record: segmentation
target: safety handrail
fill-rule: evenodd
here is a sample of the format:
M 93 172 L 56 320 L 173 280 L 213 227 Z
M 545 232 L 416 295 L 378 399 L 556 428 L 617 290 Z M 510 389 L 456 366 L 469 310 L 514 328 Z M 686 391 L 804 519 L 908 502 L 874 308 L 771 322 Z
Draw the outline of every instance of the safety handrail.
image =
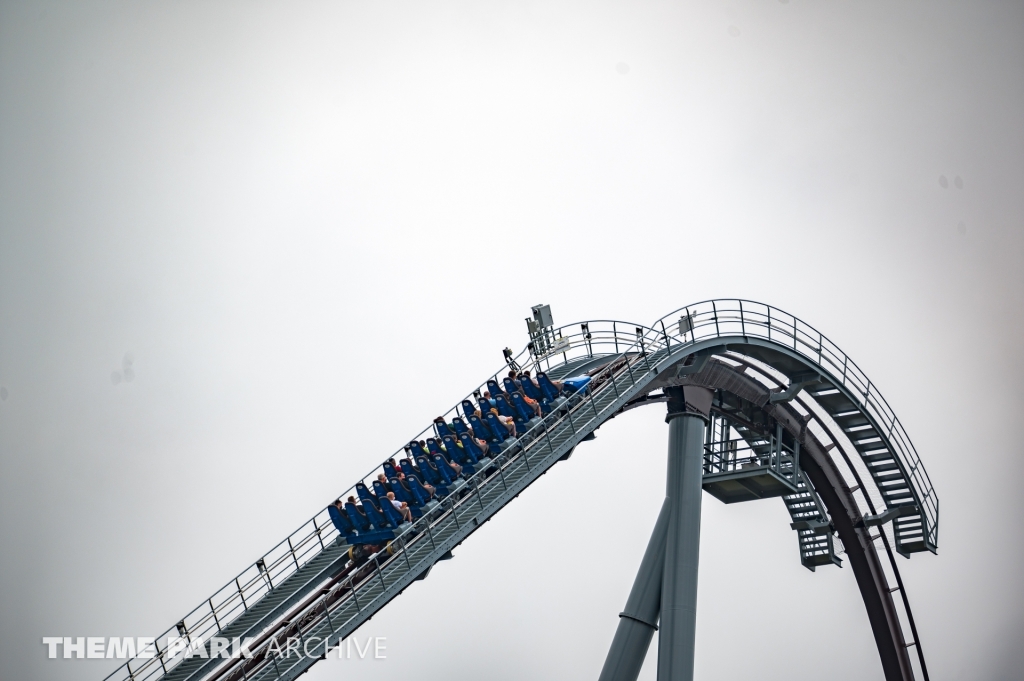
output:
M 607 387 L 616 387 L 617 379 L 628 373 L 634 386 L 639 379 L 632 370 L 643 359 L 650 371 L 650 354 L 672 349 L 673 343 L 682 347 L 712 338 L 737 335 L 763 338 L 775 342 L 787 338 L 785 345 L 822 367 L 831 379 L 862 398 L 861 405 L 886 429 L 888 438 L 898 437 L 894 453 L 919 498 L 932 545 L 937 542 L 938 499 L 912 444 L 892 410 L 861 370 L 825 336 L 798 318 L 765 304 L 739 299 L 717 299 L 682 307 L 648 326 L 616 320 L 594 320 L 557 327 L 549 331 L 558 349 L 534 356 L 528 347 L 510 360 L 524 369 L 548 369 L 581 358 L 621 355 L 626 361 L 607 365 L 593 377 L 597 382 L 606 371 L 615 374 L 599 389 L 588 394 L 568 411 L 567 417 L 592 400 Z M 130 660 L 106 677 L 105 681 L 138 681 L 142 666 L 166 672 L 165 651 L 160 649 L 160 640 L 183 631 L 188 638 L 213 636 L 336 540 L 338 534 L 325 507 L 191 612 L 157 638 L 155 659 L 143 661 L 139 669 L 132 670 Z M 441 415 L 449 423 L 465 399 L 472 400 L 477 391 L 472 391 Z M 408 441 L 432 436 L 432 424 Z M 510 364 L 488 377 L 503 385 L 500 377 Z M 373 480 L 379 465 L 359 481 L 365 484 Z M 678 315 L 689 320 L 685 325 L 665 321 Z M 337 498 L 355 494 L 355 483 Z M 401 456 L 404 448 L 399 448 L 391 457 Z M 531 431 L 548 423 L 544 418 Z M 562 362 L 550 362 L 560 354 Z
M 331 612 L 336 612 L 353 598 L 359 607 L 358 593 L 360 589 L 376 583 L 377 579 L 383 580 L 383 572 L 392 564 L 399 563 L 413 544 L 431 538 L 430 531 L 451 515 L 455 515 L 457 523 L 459 508 L 480 503 L 480 492 L 485 484 L 496 484 L 505 469 L 509 468 L 522 457 L 527 457 L 529 449 L 545 446 L 540 437 L 541 433 L 536 433 L 535 437 L 499 465 L 497 474 L 481 470 L 469 478 L 471 494 L 459 499 L 453 500 L 443 513 L 435 518 L 425 516 L 416 523 L 426 523 L 413 538 L 411 543 L 395 542 L 391 546 L 396 549 L 393 554 L 377 566 L 375 571 L 360 579 L 358 570 L 320 597 L 316 603 L 309 604 L 304 611 L 297 616 L 289 617 L 291 621 L 306 622 L 306 633 L 322 622 L 323 618 L 307 618 L 307 614 L 323 606 L 325 613 L 324 618 L 328 619 Z M 591 406 L 608 391 L 614 391 L 618 394 L 623 387 L 618 385 L 620 379 L 625 378 L 629 381 L 625 388 L 632 387 L 646 376 L 647 372 L 632 372 L 632 365 L 645 361 L 650 369 L 649 359 L 636 352 L 630 353 L 628 348 L 625 354 L 633 356 L 622 364 L 611 364 L 602 368 L 593 378 L 607 378 L 595 391 L 584 395 L 567 409 L 563 416 L 553 411 L 524 433 L 523 438 L 534 431 L 543 430 L 545 435 L 549 435 L 551 428 L 559 423 L 567 424 L 575 431 L 586 432 L 600 424 L 601 416 L 594 407 L 592 415 L 587 412 L 587 404 Z M 340 588 L 350 588 L 345 599 L 332 605 L 328 605 L 331 596 Z M 271 644 L 270 638 L 254 650 L 255 654 L 268 650 Z M 573 413 L 586 414 L 586 419 L 576 425 L 572 418 Z M 332 632 L 337 632 L 341 627 L 332 623 Z
M 308 561 L 323 551 L 337 537 L 338 533 L 326 508 L 303 523 L 284 540 L 264 554 L 236 577 L 183 617 L 178 623 L 159 635 L 154 644 L 156 656 L 152 658 L 142 658 L 138 668 L 132 670 L 132 658 L 103 680 L 137 681 L 143 678 L 157 678 L 150 675 L 138 676 L 147 668 L 165 673 L 170 670 L 165 661 L 167 649 L 160 644 L 169 637 L 181 635 L 190 640 L 215 636 L 268 593 L 273 587 L 282 583 Z M 629 343 L 630 337 L 612 338 L 605 335 L 598 338 L 597 345 L 618 346 L 625 351 L 632 351 L 637 342 Z M 526 367 L 537 366 L 536 361 L 526 360 L 529 351 L 524 349 L 512 359 Z M 463 400 L 442 415 L 447 422 L 457 415 Z M 358 481 L 366 483 L 374 479 L 379 465 Z M 420 439 L 431 431 L 432 424 L 409 440 Z M 501 370 L 487 377 L 501 382 Z M 354 483 L 339 499 L 355 493 Z M 462 399 L 470 399 L 475 395 L 472 390 Z M 404 451 L 400 448 L 391 457 L 398 456 Z M 578 350 L 581 343 L 576 343 L 573 349 Z M 401 531 L 411 531 L 411 526 Z

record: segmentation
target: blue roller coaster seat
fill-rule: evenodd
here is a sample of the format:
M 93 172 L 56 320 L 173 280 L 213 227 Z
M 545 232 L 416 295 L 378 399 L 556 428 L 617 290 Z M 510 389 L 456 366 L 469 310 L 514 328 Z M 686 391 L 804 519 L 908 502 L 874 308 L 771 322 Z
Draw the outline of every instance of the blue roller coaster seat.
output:
M 438 438 L 440 438 L 448 434 L 453 434 L 454 432 L 449 424 L 448 424 L 442 420 L 435 420 L 434 424 L 436 433 Z
M 414 518 L 418 518 L 422 516 L 421 504 L 417 499 L 408 486 L 401 480 L 396 477 L 389 481 L 393 492 L 397 500 L 408 504 Z
M 362 511 L 359 510 L 355 504 L 351 502 L 347 502 L 345 505 L 346 512 L 352 524 L 358 532 L 363 532 L 370 529 L 370 522 Z
M 520 384 L 522 391 L 526 396 L 538 401 L 546 399 L 546 397 L 542 394 L 540 390 L 529 377 L 524 377 L 521 379 Z
M 544 372 L 537 372 L 537 379 L 542 393 L 546 399 L 553 401 L 560 396 L 560 391 L 550 380 Z
M 461 418 L 457 417 L 453 418 L 452 425 L 455 431 L 454 435 L 460 435 L 463 433 L 468 432 L 468 427 L 465 421 Z
M 510 437 L 508 429 L 499 421 L 496 415 L 488 412 L 486 421 L 494 438 L 498 443 L 502 443 Z
M 442 483 L 440 475 L 429 459 L 429 455 L 424 455 L 416 458 L 417 467 L 424 480 L 430 484 L 435 486 Z
M 397 500 L 407 502 L 412 506 L 415 502 L 414 498 L 411 494 L 407 486 L 397 476 L 389 480 L 391 490 L 395 495 Z
M 392 527 L 383 514 L 374 500 L 366 500 L 363 504 L 363 509 L 366 514 L 367 518 L 373 526 L 373 528 L 378 530 L 385 529 L 389 529 Z
M 470 459 L 470 463 L 477 463 L 485 455 L 472 436 L 467 434 L 459 437 L 463 446 L 463 450 L 468 458 Z
M 500 442 L 492 432 L 490 426 L 479 417 L 473 416 L 469 420 L 473 430 L 473 434 L 478 438 L 489 442 L 492 441 L 496 441 Z M 460 439 L 462 435 L 460 434 Z
M 503 416 L 516 418 L 516 414 L 512 407 L 504 395 L 500 395 L 495 399 L 497 412 Z
M 433 458 L 434 462 L 434 466 L 440 476 L 448 486 L 453 486 L 458 479 L 454 469 L 450 465 L 449 463 L 442 454 L 435 454 Z
M 422 485 L 418 477 L 414 476 L 407 476 L 410 490 L 420 506 L 425 506 L 431 499 L 431 495 Z
M 444 498 L 450 493 L 446 483 L 447 482 L 442 475 L 427 456 L 419 458 L 417 462 L 419 469 L 428 483 L 434 486 L 437 493 L 438 498 Z
M 446 448 L 449 454 L 449 458 L 463 467 L 463 475 L 468 476 L 473 475 L 476 471 L 474 466 L 475 460 L 466 450 L 464 446 L 454 441 L 450 442 L 446 441 Z M 472 437 L 467 432 L 459 436 L 460 440 L 463 436 Z
M 464 455 L 462 449 L 457 444 L 456 438 L 449 436 L 445 436 L 443 440 L 447 457 L 455 462 L 460 464 L 464 463 Z
M 348 516 L 344 514 L 332 503 L 328 508 L 329 514 L 333 524 L 342 536 L 347 537 L 355 532 L 355 528 Z
M 414 476 L 419 474 L 419 472 L 415 467 L 412 461 L 408 459 L 403 458 L 399 462 L 402 471 L 408 479 L 408 476 Z
M 493 379 L 489 379 L 486 383 L 488 391 L 490 392 L 492 400 L 499 396 L 504 394 L 505 390 Z
M 364 483 L 360 482 L 356 484 L 355 488 L 359 499 L 364 502 L 368 500 L 371 501 L 376 501 L 376 498 L 373 493 L 371 493 Z
M 404 522 L 404 520 L 401 514 L 394 506 L 390 500 L 385 497 L 381 499 L 381 510 L 383 514 L 387 519 L 389 523 L 392 527 L 397 528 Z
M 527 404 L 521 393 L 517 391 L 511 394 L 512 404 L 521 420 L 525 423 L 530 421 L 536 418 L 536 413 L 531 406 Z
M 521 388 L 518 382 L 511 379 L 507 377 L 503 377 L 503 384 L 505 389 L 504 392 L 509 395 L 522 389 Z

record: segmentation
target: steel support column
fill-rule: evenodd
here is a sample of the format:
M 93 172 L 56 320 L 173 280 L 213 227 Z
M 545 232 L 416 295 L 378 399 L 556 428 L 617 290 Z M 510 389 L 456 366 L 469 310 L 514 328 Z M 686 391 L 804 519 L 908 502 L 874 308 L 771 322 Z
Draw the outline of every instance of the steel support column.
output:
M 669 442 L 667 493 L 669 509 L 669 525 L 665 553 L 661 594 L 661 624 L 658 655 L 658 681 L 692 681 L 693 676 L 702 484 L 703 455 L 706 414 L 710 406 L 710 390 L 687 388 L 666 388 L 669 398 L 668 406 Z
M 666 498 L 657 520 L 625 607 L 620 619 L 615 635 L 598 681 L 636 681 L 648 651 L 659 618 L 665 548 L 669 522 L 670 504 Z

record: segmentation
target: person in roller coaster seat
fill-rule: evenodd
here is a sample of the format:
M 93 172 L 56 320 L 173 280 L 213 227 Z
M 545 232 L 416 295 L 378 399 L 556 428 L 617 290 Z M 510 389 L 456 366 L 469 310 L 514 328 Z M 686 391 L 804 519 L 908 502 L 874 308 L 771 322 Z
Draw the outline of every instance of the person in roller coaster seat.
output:
M 387 492 L 391 492 L 390 482 L 389 484 L 384 473 L 380 473 L 377 477 L 377 480 L 383 487 Z
M 508 429 L 509 433 L 512 437 L 516 437 L 516 427 L 513 418 L 500 415 L 495 407 L 489 411 L 496 416 L 498 421 Z
M 422 487 L 427 491 L 430 499 L 433 499 L 435 495 L 435 488 L 431 485 L 423 480 L 420 480 L 418 476 L 417 479 Z M 398 477 L 399 483 L 404 485 L 408 490 L 408 484 L 404 473 L 398 470 Z M 411 491 L 409 491 L 410 495 Z
M 462 472 L 462 466 L 454 461 L 446 451 L 446 455 L 441 457 L 444 462 L 452 469 L 456 476 L 460 476 Z
M 484 456 L 489 456 L 489 444 L 484 440 L 476 437 L 471 432 L 471 436 L 477 445 L 481 450 Z
M 536 417 L 541 417 L 542 413 L 541 408 L 539 402 L 529 397 L 524 393 L 520 392 L 524 402 L 535 412 Z
M 405 522 L 412 522 L 412 515 L 407 503 L 397 501 L 394 492 L 388 492 L 386 496 L 388 500 L 400 514 Z
M 521 380 L 530 380 L 535 387 L 539 390 L 540 386 L 539 382 L 535 379 L 531 377 L 529 370 L 525 370 L 521 375 Z M 548 380 L 560 391 L 563 391 L 564 384 L 563 382 L 552 379 L 549 376 Z
M 362 518 L 366 518 L 366 514 L 363 508 L 361 503 L 353 496 L 349 496 L 347 500 L 349 503 L 353 504 L 358 513 L 364 517 Z

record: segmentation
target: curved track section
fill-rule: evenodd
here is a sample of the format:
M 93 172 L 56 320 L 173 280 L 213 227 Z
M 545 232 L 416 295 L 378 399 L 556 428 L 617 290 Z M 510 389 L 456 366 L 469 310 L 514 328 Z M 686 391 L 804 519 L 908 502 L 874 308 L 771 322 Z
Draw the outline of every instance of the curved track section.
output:
M 586 394 L 577 393 L 507 445 L 487 469 L 468 476 L 460 488 L 414 522 L 403 524 L 392 542 L 372 549 L 347 545 L 323 510 L 158 638 L 154 657 L 133 659 L 108 676 L 106 681 L 215 681 L 295 679 L 417 579 L 424 579 L 436 562 L 450 558 L 452 550 L 574 448 L 621 411 L 664 401 L 664 387 L 695 384 L 714 390 L 704 458 L 704 489 L 727 503 L 781 495 L 791 515 L 803 566 L 810 568 L 849 561 L 859 585 L 887 680 L 928 677 L 910 606 L 893 555 L 937 550 L 939 500 L 905 431 L 873 383 L 831 341 L 802 321 L 767 305 L 741 300 L 714 300 L 682 308 L 648 326 L 599 320 L 544 331 L 513 361 L 556 377 L 591 376 Z M 209 639 L 213 637 L 251 639 L 252 657 L 210 657 Z M 194 650 L 190 656 L 165 648 L 168 636 L 185 638 Z M 297 639 L 310 656 L 280 655 L 288 638 Z M 374 470 L 361 481 L 367 485 L 377 476 Z M 426 430 L 412 439 L 433 436 Z M 458 415 L 455 406 L 444 418 Z

